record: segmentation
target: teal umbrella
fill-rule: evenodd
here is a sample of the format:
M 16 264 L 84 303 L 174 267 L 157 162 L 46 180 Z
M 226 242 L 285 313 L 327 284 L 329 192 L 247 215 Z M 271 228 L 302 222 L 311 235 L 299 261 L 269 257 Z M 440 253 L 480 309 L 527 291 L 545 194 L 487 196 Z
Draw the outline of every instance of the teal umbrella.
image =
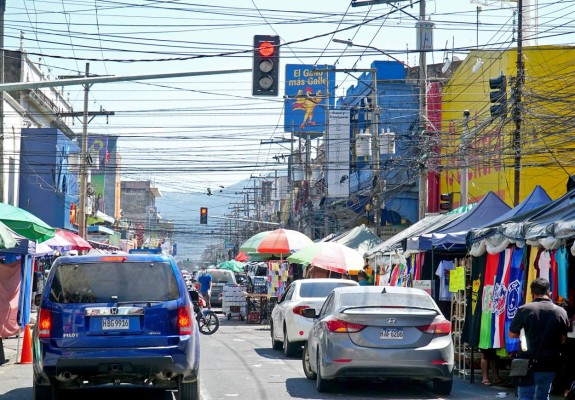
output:
M 218 268 L 223 269 L 231 270 L 233 272 L 243 272 L 244 270 L 245 263 L 240 262 L 233 260 L 228 260 L 230 261 L 221 262 L 223 263 L 219 264 Z
M 55 230 L 39 218 L 27 211 L 6 203 L 0 203 L 0 221 L 9 228 L 18 234 L 30 240 L 34 240 L 40 243 L 54 236 L 55 234 Z

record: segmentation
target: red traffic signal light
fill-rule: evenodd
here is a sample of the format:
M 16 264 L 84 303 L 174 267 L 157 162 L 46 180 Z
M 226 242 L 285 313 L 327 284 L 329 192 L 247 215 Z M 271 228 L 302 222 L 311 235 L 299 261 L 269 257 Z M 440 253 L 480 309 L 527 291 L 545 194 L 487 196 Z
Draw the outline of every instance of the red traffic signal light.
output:
M 279 87 L 279 60 L 280 40 L 279 36 L 261 35 L 254 35 L 254 45 L 252 77 L 252 95 L 257 96 L 277 96 Z
M 260 56 L 265 57 L 270 57 L 274 55 L 275 49 L 274 45 L 270 42 L 268 41 L 264 41 L 260 43 L 259 44 L 258 51 Z
M 208 212 L 208 208 L 206 207 L 201 207 L 200 210 L 200 224 L 207 224 Z

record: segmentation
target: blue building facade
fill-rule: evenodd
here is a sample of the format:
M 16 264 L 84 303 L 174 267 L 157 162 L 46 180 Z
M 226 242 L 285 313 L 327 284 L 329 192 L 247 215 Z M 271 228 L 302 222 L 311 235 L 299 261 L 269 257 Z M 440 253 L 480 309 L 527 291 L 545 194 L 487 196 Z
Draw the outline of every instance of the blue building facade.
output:
M 20 160 L 20 175 L 19 206 L 37 216 L 51 226 L 73 230 L 77 229 L 76 213 L 78 205 L 78 187 L 79 157 L 80 149 L 78 145 L 58 129 L 53 128 L 22 129 Z
M 354 148 L 350 153 L 350 195 L 354 198 L 346 205 L 359 213 L 363 212 L 367 203 L 371 202 L 375 191 L 379 191 L 379 197 L 382 201 L 380 208 L 382 225 L 396 225 L 416 222 L 418 218 L 418 172 L 414 165 L 413 157 L 418 141 L 417 131 L 419 110 L 418 86 L 416 81 L 408 82 L 407 69 L 403 64 L 395 61 L 374 61 L 370 68 L 376 70 L 377 90 L 377 109 L 371 104 L 372 82 L 372 72 L 365 72 L 357 79 L 357 83 L 348 89 L 345 96 L 337 100 L 336 108 L 351 110 L 351 144 L 355 146 L 357 135 L 361 132 L 393 132 L 395 140 L 395 154 L 380 154 L 379 163 L 379 180 L 374 179 L 370 158 L 357 155 Z M 378 126 L 374 127 L 373 120 L 374 111 L 378 116 Z

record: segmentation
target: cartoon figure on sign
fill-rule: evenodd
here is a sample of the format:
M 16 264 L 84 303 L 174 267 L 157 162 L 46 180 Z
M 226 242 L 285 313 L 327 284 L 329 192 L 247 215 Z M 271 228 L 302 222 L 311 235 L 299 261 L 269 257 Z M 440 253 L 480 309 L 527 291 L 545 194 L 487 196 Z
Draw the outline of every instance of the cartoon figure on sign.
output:
M 77 212 L 77 207 L 76 203 L 72 203 L 70 206 L 69 219 L 70 224 L 73 225 L 77 225 L 77 218 L 76 220 Z
M 313 119 L 313 114 L 316 107 L 319 104 L 323 101 L 322 92 L 321 90 L 318 90 L 314 96 L 312 87 L 307 87 L 304 95 L 303 90 L 299 90 L 295 98 L 295 103 L 293 106 L 293 110 L 299 110 L 304 111 L 304 116 L 302 122 L 299 127 L 302 129 L 309 125 L 316 125 L 316 123 Z

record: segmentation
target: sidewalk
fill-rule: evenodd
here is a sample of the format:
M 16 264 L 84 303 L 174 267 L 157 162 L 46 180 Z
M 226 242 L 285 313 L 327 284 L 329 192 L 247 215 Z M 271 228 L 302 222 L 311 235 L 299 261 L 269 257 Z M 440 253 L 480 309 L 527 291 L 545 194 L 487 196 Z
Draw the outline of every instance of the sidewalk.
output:
M 9 364 L 13 364 L 18 362 L 20 360 L 16 357 L 20 357 L 22 344 L 23 340 L 23 333 L 22 333 L 19 340 L 18 337 L 12 337 L 2 340 L 3 347 L 4 351 L 4 356 L 7 361 L 3 366 L 7 366 Z M 19 346 L 20 346 L 18 349 L 18 341 L 20 341 Z

